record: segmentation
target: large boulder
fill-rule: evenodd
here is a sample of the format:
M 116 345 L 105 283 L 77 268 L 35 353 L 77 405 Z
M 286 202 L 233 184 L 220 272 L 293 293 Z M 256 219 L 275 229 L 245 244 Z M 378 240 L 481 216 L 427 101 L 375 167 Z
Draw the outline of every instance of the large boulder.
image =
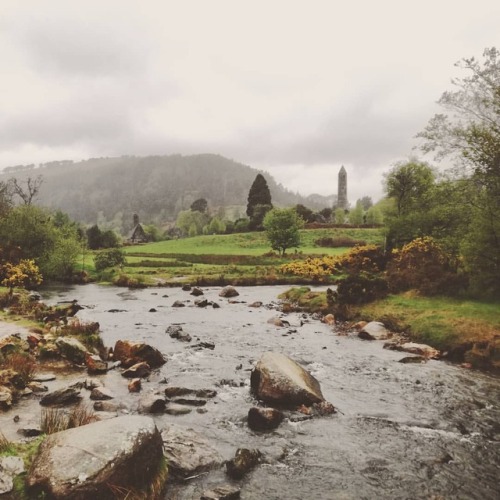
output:
M 221 290 L 219 294 L 220 297 L 229 298 L 239 296 L 239 292 L 232 286 L 228 285 Z
M 222 457 L 205 438 L 201 436 L 191 429 L 172 424 L 169 424 L 161 433 L 163 441 L 164 451 L 165 456 L 169 464 L 169 471 L 178 478 L 185 478 L 220 466 L 223 461 Z
M 24 463 L 21 457 L 7 456 L 4 457 L 0 457 L 0 495 L 11 492 L 14 488 L 14 477 L 24 472 Z
M 358 337 L 364 340 L 385 340 L 390 337 L 390 333 L 385 327 L 382 323 L 373 321 L 366 324 L 359 332 Z
M 162 460 L 162 442 L 160 434 L 151 418 L 140 416 L 123 416 L 86 425 L 50 435 L 41 445 L 27 476 L 27 483 L 30 498 L 37 498 L 41 495 L 56 499 L 84 499 L 89 498 L 114 499 L 118 491 L 144 490 L 155 478 Z
M 283 354 L 271 352 L 265 352 L 251 373 L 251 388 L 256 397 L 267 403 L 281 406 L 292 407 L 303 405 L 307 406 L 324 401 L 319 382 L 308 372 L 297 363 Z
M 61 406 L 68 405 L 72 404 L 81 400 L 80 390 L 76 388 L 72 387 L 67 387 L 51 392 L 46 395 L 39 401 L 42 406 Z
M 120 361 L 125 368 L 129 367 L 143 361 L 148 363 L 151 368 L 155 368 L 161 366 L 167 362 L 159 350 L 143 342 L 136 342 L 125 340 L 118 340 L 115 345 L 113 355 L 114 359 Z
M 74 363 L 81 365 L 85 364 L 85 360 L 90 354 L 85 346 L 78 340 L 72 337 L 58 337 L 55 342 L 58 349 L 62 356 Z

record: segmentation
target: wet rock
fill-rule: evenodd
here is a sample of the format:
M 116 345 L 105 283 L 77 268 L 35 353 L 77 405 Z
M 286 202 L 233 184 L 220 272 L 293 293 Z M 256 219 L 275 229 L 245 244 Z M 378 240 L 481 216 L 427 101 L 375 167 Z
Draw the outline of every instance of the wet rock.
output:
M 267 323 L 271 324 L 277 327 L 289 327 L 290 325 L 290 323 L 289 322 L 278 317 L 273 317 L 268 320 Z
M 165 409 L 166 402 L 163 396 L 155 394 L 147 394 L 141 398 L 138 409 L 140 413 L 163 413 Z
M 295 407 L 303 404 L 307 406 L 324 401 L 319 382 L 308 372 L 297 363 L 281 353 L 269 352 L 265 352 L 257 364 L 251 374 L 251 388 L 256 397 L 269 404 L 272 404 Z
M 129 382 L 128 387 L 129 392 L 133 392 L 132 393 L 136 392 L 140 392 L 140 391 L 142 387 L 142 383 L 140 378 L 134 378 Z
M 196 296 L 200 296 L 205 294 L 204 293 L 199 287 L 194 287 L 191 292 L 190 295 Z
M 56 345 L 61 355 L 70 361 L 79 365 L 85 364 L 86 357 L 90 354 L 85 346 L 81 342 L 74 338 L 70 337 L 58 337 L 55 342 Z
M 407 364 L 416 363 L 423 363 L 427 362 L 427 358 L 423 356 L 408 356 L 399 360 L 399 363 Z
M 0 457 L 0 495 L 11 492 L 14 487 L 13 481 L 14 477 L 24 472 L 24 463 L 22 458 L 18 457 L 10 456 Z
M 280 425 L 284 418 L 284 414 L 280 411 L 272 408 L 251 407 L 248 413 L 248 425 L 252 430 L 261 431 L 271 430 L 276 428 Z
M 180 415 L 184 415 L 190 413 L 193 409 L 187 406 L 175 403 L 168 403 L 165 408 L 165 413 L 176 416 Z
M 363 321 L 359 321 L 352 325 L 352 328 L 358 331 L 362 330 L 368 323 L 369 322 Z
M 80 390 L 75 388 L 69 387 L 58 390 L 52 392 L 46 395 L 40 400 L 40 404 L 44 406 L 49 406 L 60 405 L 62 406 L 71 404 L 77 402 L 81 400 Z
M 93 406 L 94 411 L 105 412 L 113 412 L 115 413 L 121 410 L 125 410 L 127 409 L 125 405 L 123 403 L 119 403 L 112 401 L 106 400 L 102 400 L 104 401 L 96 401 Z
M 87 378 L 83 383 L 83 387 L 88 390 L 92 390 L 98 387 L 102 387 L 103 383 L 98 379 L 94 378 Z
M 217 309 L 221 307 L 218 303 L 211 301 L 213 302 L 208 303 L 212 306 L 213 309 Z
M 328 314 L 322 318 L 322 322 L 326 324 L 331 326 L 335 324 L 335 318 L 333 314 Z
M 428 345 L 410 342 L 406 342 L 400 346 L 397 350 L 409 353 L 418 355 L 430 359 L 436 359 L 440 358 L 441 354 L 438 350 Z
M 115 345 L 114 350 L 114 359 L 120 361 L 125 368 L 129 367 L 140 362 L 145 362 L 152 368 L 160 367 L 167 362 L 159 350 L 143 342 L 135 342 L 127 340 L 118 340 Z
M 191 285 L 187 284 L 185 284 L 182 286 L 182 290 L 185 291 L 190 291 L 191 289 Z
M 97 355 L 88 355 L 85 360 L 86 366 L 87 366 L 87 370 L 89 374 L 97 374 L 106 373 L 108 370 L 108 362 L 104 361 Z
M 186 398 L 178 397 L 180 398 L 175 398 L 171 400 L 172 402 L 183 405 L 191 406 L 195 406 L 199 407 L 200 406 L 204 406 L 207 402 L 208 401 L 202 399 Z
M 257 308 L 258 308 L 262 307 L 263 303 L 264 302 L 259 301 L 255 301 L 257 302 L 254 302 L 248 305 L 248 307 Z
M 12 406 L 13 400 L 13 396 L 12 391 L 8 388 L 4 386 L 0 386 L 0 408 L 7 409 L 8 409 Z
M 165 388 L 165 395 L 167 398 L 171 398 L 188 395 L 194 395 L 201 398 L 211 398 L 215 397 L 218 393 L 214 390 L 208 389 L 193 389 L 181 387 L 174 387 L 173 386 Z
M 195 300 L 195 304 L 197 307 L 204 308 L 209 304 L 208 300 L 205 298 L 203 299 L 201 299 Z
M 177 339 L 184 342 L 190 342 L 192 339 L 190 335 L 186 332 L 184 332 L 182 326 L 178 325 L 171 325 L 167 328 L 166 333 L 172 338 Z
M 27 387 L 33 391 L 35 393 L 47 392 L 48 391 L 48 387 L 39 382 L 36 382 L 32 381 L 27 384 Z
M 151 372 L 151 369 L 148 363 L 144 362 L 140 362 L 128 368 L 122 372 L 122 376 L 128 378 L 144 378 L 149 376 Z
M 30 498 L 35 498 L 43 494 L 52 499 L 116 498 L 115 491 L 140 490 L 148 486 L 153 480 L 162 459 L 162 444 L 161 437 L 152 419 L 144 416 L 124 416 L 102 421 L 50 435 L 41 445 L 28 474 L 27 481 Z
M 191 348 L 189 349 L 198 350 L 207 349 L 214 350 L 215 348 L 215 344 L 212 342 L 200 342 L 187 347 Z
M 169 471 L 174 477 L 183 478 L 191 476 L 220 466 L 223 462 L 223 458 L 211 444 L 203 437 L 191 429 L 177 425 L 169 424 L 161 433 L 163 441 L 164 451 L 165 456 L 169 464 Z
M 232 286 L 228 285 L 221 290 L 219 294 L 220 297 L 229 298 L 239 296 L 239 292 Z
M 390 334 L 383 324 L 379 322 L 369 322 L 362 328 L 358 334 L 358 337 L 364 340 L 385 340 L 389 338 Z
M 37 333 L 31 332 L 27 335 L 27 340 L 31 349 L 32 349 L 38 346 L 38 344 L 39 344 L 44 341 L 44 339 L 43 335 Z
M 97 387 L 92 390 L 90 395 L 90 399 L 96 401 L 100 401 L 105 400 L 114 399 L 114 396 L 112 392 L 108 389 L 104 387 Z
M 240 488 L 232 485 L 221 485 L 206 491 L 204 491 L 201 497 L 201 500 L 236 500 L 240 498 Z
M 56 380 L 56 375 L 52 373 L 37 373 L 39 374 L 35 374 L 32 378 L 33 381 L 38 382 L 46 382 Z
M 259 464 L 262 455 L 260 451 L 256 449 L 247 449 L 241 448 L 237 450 L 234 458 L 226 462 L 226 471 L 229 476 L 234 479 L 240 479 L 247 473 Z
M 331 415 L 336 413 L 336 410 L 334 406 L 330 403 L 326 401 L 325 401 L 318 403 L 314 403 L 311 408 L 311 414 L 314 416 L 324 416 Z
M 180 301 L 181 300 L 176 300 L 172 305 L 172 307 L 180 308 L 181 307 L 185 307 L 185 306 L 184 302 Z
M 25 437 L 35 437 L 40 435 L 43 433 L 41 428 L 39 424 L 29 424 L 22 427 L 17 430 L 17 433 Z
M 148 312 L 153 313 L 157 312 L 157 309 L 155 308 L 150 308 Z

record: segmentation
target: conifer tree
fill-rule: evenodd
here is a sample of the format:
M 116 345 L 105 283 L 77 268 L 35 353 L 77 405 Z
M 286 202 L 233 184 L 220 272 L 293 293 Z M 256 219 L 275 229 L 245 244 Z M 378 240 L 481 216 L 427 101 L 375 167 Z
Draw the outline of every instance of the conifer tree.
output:
M 266 213 L 273 208 L 270 191 L 265 178 L 259 173 L 256 177 L 250 189 L 248 197 L 247 211 L 246 212 L 250 219 L 250 229 L 262 229 L 262 222 Z

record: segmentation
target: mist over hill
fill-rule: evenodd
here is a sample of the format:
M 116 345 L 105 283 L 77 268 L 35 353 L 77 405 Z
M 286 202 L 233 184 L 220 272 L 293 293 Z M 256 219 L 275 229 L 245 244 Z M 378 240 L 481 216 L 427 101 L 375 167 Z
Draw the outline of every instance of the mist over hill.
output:
M 331 207 L 336 197 L 313 195 L 305 197 L 286 189 L 269 174 L 215 154 L 202 154 L 187 156 L 178 155 L 141 157 L 127 156 L 111 158 L 94 158 L 80 162 L 64 161 L 45 163 L 36 167 L 32 165 L 9 167 L 0 172 L 0 181 L 15 177 L 21 181 L 29 177 L 43 176 L 43 183 L 35 203 L 51 208 L 63 210 L 73 219 L 86 224 L 96 224 L 112 227 L 124 233 L 131 227 L 133 213 L 138 213 L 141 222 L 161 225 L 175 219 L 179 211 L 188 209 L 194 200 L 204 197 L 208 202 L 209 210 L 232 219 L 245 216 L 248 193 L 252 183 L 259 172 L 265 176 L 271 192 L 273 204 L 277 206 L 290 206 L 300 203 L 314 210 Z

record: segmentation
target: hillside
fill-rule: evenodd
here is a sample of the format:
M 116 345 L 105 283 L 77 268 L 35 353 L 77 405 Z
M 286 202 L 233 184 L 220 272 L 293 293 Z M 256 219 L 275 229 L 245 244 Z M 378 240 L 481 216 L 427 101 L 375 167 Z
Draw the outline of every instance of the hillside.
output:
M 95 158 L 79 162 L 66 161 L 46 163 L 39 166 L 20 166 L 7 168 L 0 174 L 0 181 L 14 176 L 20 180 L 27 177 L 43 176 L 43 183 L 37 200 L 38 204 L 66 212 L 75 220 L 88 224 L 98 223 L 104 225 L 108 223 L 126 233 L 131 226 L 133 213 L 138 213 L 142 222 L 162 224 L 174 220 L 180 210 L 188 209 L 194 200 L 201 197 L 207 199 L 210 209 L 214 211 L 222 207 L 231 207 L 230 217 L 244 216 L 249 189 L 259 170 L 212 153 L 188 156 L 177 155 L 144 157 L 126 156 L 114 158 Z M 332 205 L 332 198 L 313 195 L 306 198 L 287 190 L 275 181 L 270 174 L 261 171 L 267 180 L 274 205 L 288 206 L 300 203 L 316 210 Z

